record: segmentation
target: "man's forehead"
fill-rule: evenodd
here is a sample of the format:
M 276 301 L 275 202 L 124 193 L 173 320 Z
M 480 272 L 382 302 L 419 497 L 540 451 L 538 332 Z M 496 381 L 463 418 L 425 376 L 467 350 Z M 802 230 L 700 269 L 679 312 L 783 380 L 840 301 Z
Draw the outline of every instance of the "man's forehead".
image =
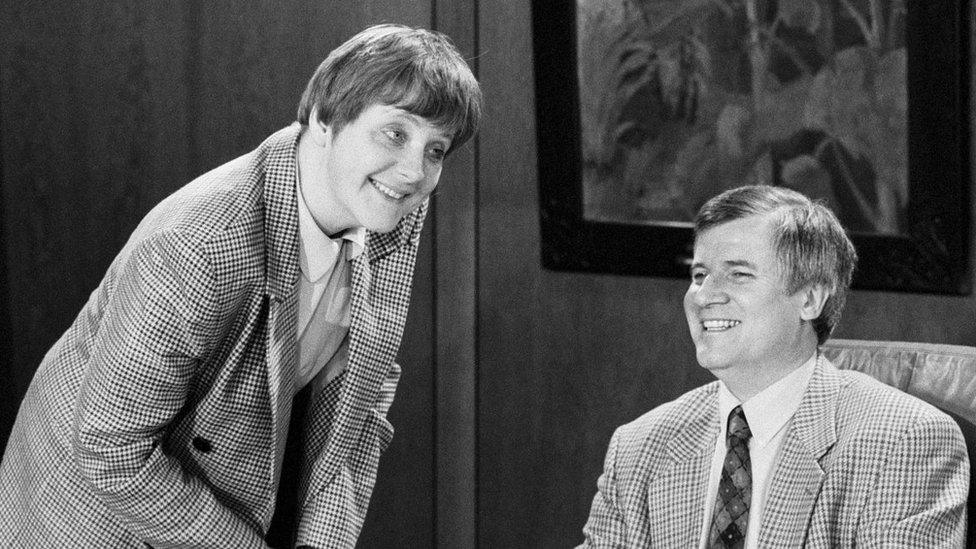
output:
M 739 264 L 752 261 L 758 256 L 765 255 L 772 252 L 772 219 L 766 215 L 753 215 L 725 222 L 706 229 L 699 234 L 695 239 L 693 248 L 695 260 L 699 261 L 706 255 L 710 261 L 719 261 Z
M 704 240 L 754 241 L 758 238 L 771 234 L 774 218 L 768 214 L 755 214 L 726 221 L 704 229 L 695 237 L 695 245 Z

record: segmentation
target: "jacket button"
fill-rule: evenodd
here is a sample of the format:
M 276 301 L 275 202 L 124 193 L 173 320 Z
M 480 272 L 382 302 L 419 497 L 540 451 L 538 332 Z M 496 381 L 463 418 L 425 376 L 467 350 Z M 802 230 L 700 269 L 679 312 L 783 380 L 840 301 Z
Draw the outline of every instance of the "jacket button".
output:
M 197 450 L 204 453 L 208 453 L 212 450 L 212 446 L 210 441 L 199 436 L 197 436 L 192 439 L 192 446 Z

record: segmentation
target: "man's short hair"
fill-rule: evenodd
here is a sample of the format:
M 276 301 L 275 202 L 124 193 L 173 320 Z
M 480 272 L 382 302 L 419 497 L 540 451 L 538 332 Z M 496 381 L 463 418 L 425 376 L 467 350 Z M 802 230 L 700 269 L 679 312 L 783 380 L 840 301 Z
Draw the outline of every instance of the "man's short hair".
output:
M 785 277 L 787 293 L 791 295 L 809 285 L 820 285 L 826 289 L 828 296 L 820 316 L 812 322 L 820 345 L 825 342 L 839 321 L 857 259 L 854 247 L 836 216 L 824 205 L 788 188 L 763 185 L 751 185 L 728 190 L 712 198 L 701 207 L 695 219 L 694 233 L 696 238 L 709 228 L 752 215 L 774 213 L 778 218 L 773 237 L 773 246 Z
M 426 119 L 453 137 L 449 152 L 458 148 L 474 134 L 480 120 L 483 100 L 479 84 L 459 52 L 447 36 L 436 31 L 391 24 L 369 26 L 332 51 L 319 66 L 309 82 L 300 101 L 297 116 L 300 123 L 307 126 L 314 106 L 318 108 L 318 120 L 337 132 L 354 120 L 368 107 L 374 104 L 392 105 Z

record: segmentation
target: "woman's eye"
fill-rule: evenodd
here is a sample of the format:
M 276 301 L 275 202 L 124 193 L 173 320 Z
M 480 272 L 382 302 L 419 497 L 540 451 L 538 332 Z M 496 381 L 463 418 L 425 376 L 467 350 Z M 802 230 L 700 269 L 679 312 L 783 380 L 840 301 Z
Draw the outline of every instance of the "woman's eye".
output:
M 439 147 L 435 147 L 437 148 L 432 148 L 428 150 L 428 155 L 432 161 L 437 162 L 441 162 L 446 155 L 446 150 Z
M 403 143 L 406 139 L 406 133 L 401 130 L 397 129 L 388 129 L 384 130 L 384 134 L 391 140 L 397 143 Z

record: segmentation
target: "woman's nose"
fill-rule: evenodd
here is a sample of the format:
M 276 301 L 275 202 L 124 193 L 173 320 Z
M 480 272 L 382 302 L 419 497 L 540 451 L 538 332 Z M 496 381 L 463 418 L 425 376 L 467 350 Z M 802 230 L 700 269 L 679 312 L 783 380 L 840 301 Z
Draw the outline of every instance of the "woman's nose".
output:
M 408 182 L 416 182 L 421 180 L 425 177 L 424 150 L 417 151 L 412 148 L 405 148 L 398 159 L 397 166 L 397 171 L 398 175 Z

